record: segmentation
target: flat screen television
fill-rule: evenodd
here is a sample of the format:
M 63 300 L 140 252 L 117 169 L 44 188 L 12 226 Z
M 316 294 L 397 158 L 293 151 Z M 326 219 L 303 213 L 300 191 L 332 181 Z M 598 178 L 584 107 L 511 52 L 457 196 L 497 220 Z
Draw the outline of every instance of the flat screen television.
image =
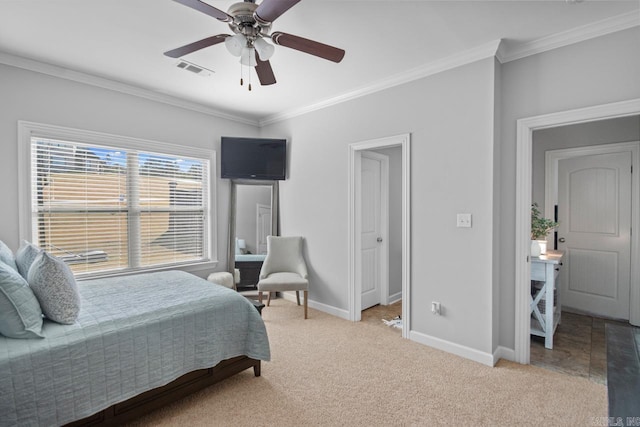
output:
M 278 180 L 284 180 L 286 176 L 286 139 L 227 137 L 222 136 L 221 141 L 221 177 L 233 179 Z

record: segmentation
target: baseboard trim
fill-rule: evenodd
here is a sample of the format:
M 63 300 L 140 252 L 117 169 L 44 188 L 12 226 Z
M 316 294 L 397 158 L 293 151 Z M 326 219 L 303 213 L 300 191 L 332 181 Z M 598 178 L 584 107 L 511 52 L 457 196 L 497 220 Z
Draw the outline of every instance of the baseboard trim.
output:
M 388 304 L 390 305 L 402 300 L 402 292 L 398 292 L 394 294 L 389 296 L 388 300 Z
M 515 361 L 515 350 L 501 346 L 498 346 L 494 352 L 493 355 L 494 365 L 501 359 L 503 359 L 516 362 Z
M 312 308 L 337 317 L 347 320 L 349 320 L 349 314 L 348 310 L 341 309 L 309 299 L 308 302 L 308 307 Z M 282 292 L 278 293 L 286 300 L 289 301 L 296 302 L 296 297 L 295 292 Z M 301 301 L 303 297 L 301 294 Z
M 488 366 L 494 366 L 494 354 L 482 352 L 481 351 L 438 338 L 414 331 L 410 331 L 409 338 L 413 341 L 465 358 L 482 364 Z

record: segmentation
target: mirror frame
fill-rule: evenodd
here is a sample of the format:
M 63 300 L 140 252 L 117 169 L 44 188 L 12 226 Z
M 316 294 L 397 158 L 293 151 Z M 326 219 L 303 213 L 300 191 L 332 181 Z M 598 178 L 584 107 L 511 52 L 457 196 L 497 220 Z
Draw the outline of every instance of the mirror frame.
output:
M 237 185 L 265 186 L 271 188 L 271 235 L 279 235 L 278 223 L 279 217 L 279 188 L 278 181 L 248 180 L 240 180 L 232 179 L 231 183 L 229 205 L 228 239 L 227 262 L 227 271 L 234 275 L 235 267 L 235 251 L 236 217 Z

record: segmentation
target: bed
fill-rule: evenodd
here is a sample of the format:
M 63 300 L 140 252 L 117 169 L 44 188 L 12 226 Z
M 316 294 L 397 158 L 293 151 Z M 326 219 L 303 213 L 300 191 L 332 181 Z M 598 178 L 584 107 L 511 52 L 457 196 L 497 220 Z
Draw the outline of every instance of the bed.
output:
M 253 366 L 255 375 L 260 375 L 260 361 L 270 360 L 269 343 L 264 323 L 254 304 L 234 291 L 181 271 L 170 271 L 127 276 L 78 281 L 82 308 L 75 324 L 63 325 L 45 320 L 42 332 L 45 339 L 15 339 L 0 337 L 0 425 L 64 425 L 73 421 L 119 423 L 171 399 L 176 390 L 182 394 L 215 382 Z

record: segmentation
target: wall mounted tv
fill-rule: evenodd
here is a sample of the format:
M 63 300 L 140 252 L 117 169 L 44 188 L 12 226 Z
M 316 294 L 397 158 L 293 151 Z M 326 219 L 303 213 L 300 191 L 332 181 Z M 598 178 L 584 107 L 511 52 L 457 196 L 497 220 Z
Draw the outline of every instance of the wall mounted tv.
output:
M 237 137 L 222 137 L 221 139 L 221 177 L 233 179 L 278 180 L 284 180 L 286 176 L 286 139 L 249 138 Z

